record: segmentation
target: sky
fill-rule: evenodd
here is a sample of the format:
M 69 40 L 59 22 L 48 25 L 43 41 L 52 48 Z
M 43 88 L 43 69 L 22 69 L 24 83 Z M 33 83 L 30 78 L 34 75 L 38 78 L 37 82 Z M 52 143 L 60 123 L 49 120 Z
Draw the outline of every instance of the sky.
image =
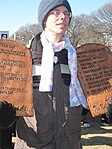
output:
M 38 23 L 38 19 L 37 21 L 38 15 L 38 7 L 41 0 L 0 0 L 0 31 L 9 31 L 9 35 L 13 34 L 15 32 L 20 29 L 21 26 L 24 26 L 28 24 L 33 24 Z M 76 16 L 77 15 L 85 14 L 89 15 L 93 12 L 100 8 L 106 4 L 110 2 L 112 2 L 112 0 L 68 0 L 71 6 L 73 14 L 74 15 Z

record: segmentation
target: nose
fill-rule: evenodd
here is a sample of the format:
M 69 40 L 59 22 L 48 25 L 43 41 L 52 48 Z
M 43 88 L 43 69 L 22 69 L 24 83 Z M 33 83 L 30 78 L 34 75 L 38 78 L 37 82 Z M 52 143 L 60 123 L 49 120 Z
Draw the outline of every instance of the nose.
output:
M 59 18 L 64 19 L 66 18 L 66 15 L 63 13 L 61 13 L 59 17 Z

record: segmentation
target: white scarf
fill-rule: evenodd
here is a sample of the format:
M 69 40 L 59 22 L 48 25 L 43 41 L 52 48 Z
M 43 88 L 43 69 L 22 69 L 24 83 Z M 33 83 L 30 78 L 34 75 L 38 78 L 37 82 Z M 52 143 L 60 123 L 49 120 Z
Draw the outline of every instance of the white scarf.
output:
M 68 38 L 64 35 L 64 37 L 63 41 L 55 44 L 49 43 L 46 38 L 44 32 L 42 32 L 41 36 L 41 40 L 43 48 L 42 62 L 41 67 L 41 78 L 40 82 L 39 91 L 43 92 L 52 91 L 53 79 L 53 68 L 54 56 L 54 52 L 59 51 L 65 48 L 68 50 L 68 64 L 70 69 L 71 77 L 71 83 L 69 88 L 70 98 L 70 107 L 77 106 L 81 104 L 85 107 L 87 107 L 87 103 L 83 92 L 79 81 L 77 77 L 77 59 L 76 52 L 74 48 L 71 44 Z
M 71 43 L 66 41 L 68 40 L 65 41 L 66 38 L 67 40 L 66 36 L 65 36 L 63 41 L 55 44 L 48 42 L 45 36 L 45 34 L 46 33 L 42 32 L 41 37 L 41 41 L 43 48 L 42 60 L 41 71 L 41 78 L 39 87 L 39 91 L 45 92 L 46 91 L 52 91 L 53 79 L 53 68 L 54 56 L 54 52 L 59 51 L 60 51 L 65 48 L 67 49 L 67 46 Z

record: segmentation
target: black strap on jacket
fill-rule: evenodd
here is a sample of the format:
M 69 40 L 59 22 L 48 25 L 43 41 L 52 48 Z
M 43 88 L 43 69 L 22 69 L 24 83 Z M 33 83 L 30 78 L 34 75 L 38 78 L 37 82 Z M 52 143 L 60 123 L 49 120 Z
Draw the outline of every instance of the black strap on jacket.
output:
M 68 63 L 68 53 L 67 49 L 62 49 L 61 51 L 57 52 L 56 51 L 54 56 L 56 56 L 58 60 L 57 59 L 57 64 L 60 64 L 61 73 L 61 77 L 62 77 L 65 84 L 65 85 L 69 86 L 71 81 L 71 77 L 69 68 Z

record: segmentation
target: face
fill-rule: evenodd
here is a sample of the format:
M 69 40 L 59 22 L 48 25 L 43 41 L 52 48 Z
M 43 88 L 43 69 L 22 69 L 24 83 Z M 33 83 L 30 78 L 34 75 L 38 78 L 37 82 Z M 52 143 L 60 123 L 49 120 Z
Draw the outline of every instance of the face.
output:
M 71 18 L 70 14 L 71 15 L 67 8 L 63 6 L 58 6 L 60 7 L 57 7 L 49 13 L 44 23 L 45 28 L 46 28 L 50 31 L 56 34 L 64 34 L 68 27 L 70 16 Z

